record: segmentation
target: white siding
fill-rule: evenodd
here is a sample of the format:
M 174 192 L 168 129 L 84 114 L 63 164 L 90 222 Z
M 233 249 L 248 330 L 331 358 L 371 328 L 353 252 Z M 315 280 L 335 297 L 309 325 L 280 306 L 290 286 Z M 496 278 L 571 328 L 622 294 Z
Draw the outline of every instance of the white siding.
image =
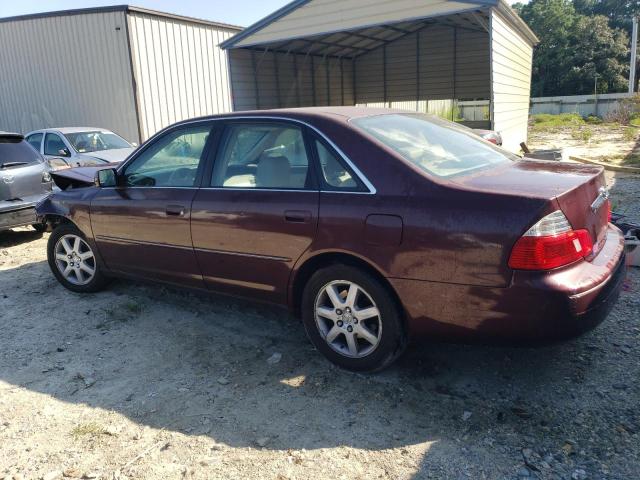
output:
M 359 57 L 356 61 L 356 103 L 361 104 L 372 104 L 402 102 L 421 100 L 454 99 L 488 99 L 490 95 L 489 54 L 489 34 L 458 28 L 439 26 L 433 26 L 416 34 L 412 34 Z
M 353 66 L 352 61 L 298 54 L 289 54 L 241 49 L 229 50 L 233 91 L 233 104 L 235 110 L 241 110 L 336 105 L 353 105 Z
M 491 23 L 492 29 L 491 54 L 492 94 L 492 114 L 493 128 L 502 135 L 505 148 L 514 151 L 520 151 L 519 143 L 527 141 L 527 129 L 530 95 L 533 48 L 496 12 L 492 11 Z
M 131 141 L 139 141 L 132 81 L 126 34 L 125 15 L 123 11 L 81 14 L 68 16 L 55 16 L 0 22 L 0 91 L 0 130 L 25 132 L 46 127 L 81 126 L 92 126 L 111 129 Z
M 128 15 L 132 54 L 137 90 L 141 133 L 144 140 L 163 128 L 180 120 L 232 111 L 230 80 L 228 74 L 227 54 L 219 48 L 219 44 L 234 35 L 238 31 L 204 24 L 192 23 L 176 19 L 133 12 Z
M 299 38 L 316 34 L 350 30 L 367 25 L 379 25 L 458 12 L 478 6 L 473 4 L 443 0 L 313 0 L 239 42 L 236 46 L 244 46 L 255 45 L 293 38 Z

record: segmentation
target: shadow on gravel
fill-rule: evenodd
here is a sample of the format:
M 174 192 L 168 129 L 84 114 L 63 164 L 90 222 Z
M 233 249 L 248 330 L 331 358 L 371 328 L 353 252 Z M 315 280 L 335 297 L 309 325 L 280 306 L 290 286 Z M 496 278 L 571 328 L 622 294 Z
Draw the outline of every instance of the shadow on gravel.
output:
M 560 450 L 577 416 L 596 410 L 597 384 L 609 386 L 616 381 L 603 361 L 610 347 L 606 328 L 569 343 L 535 349 L 524 349 L 438 344 L 415 344 L 393 368 L 376 375 L 352 374 L 333 367 L 311 348 L 300 323 L 278 308 L 212 295 L 187 293 L 161 286 L 115 281 L 105 293 L 81 296 L 64 290 L 51 276 L 44 261 L 0 272 L 4 295 L 0 325 L 0 380 L 69 402 L 118 412 L 141 425 L 193 435 L 205 435 L 233 447 L 262 447 L 275 450 L 331 448 L 344 445 L 367 450 L 401 449 L 421 445 L 426 455 L 417 478 L 438 470 L 455 461 L 462 465 L 484 465 L 489 478 L 495 478 L 499 467 L 479 457 L 489 449 L 515 470 L 522 461 L 519 449 L 543 439 Z M 639 371 L 631 356 L 619 357 L 631 373 Z M 515 450 L 493 447 L 515 443 Z
M 3 231 L 0 231 L 0 248 L 7 248 L 30 242 L 38 239 L 42 238 L 43 234 L 35 231 L 36 230 L 7 230 Z

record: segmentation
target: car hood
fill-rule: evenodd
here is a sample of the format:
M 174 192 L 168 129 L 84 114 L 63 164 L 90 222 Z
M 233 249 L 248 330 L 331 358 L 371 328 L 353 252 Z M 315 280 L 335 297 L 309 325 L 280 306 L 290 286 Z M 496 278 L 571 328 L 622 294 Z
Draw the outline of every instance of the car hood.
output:
M 124 148 L 122 149 L 105 150 L 88 153 L 83 153 L 77 156 L 78 158 L 87 160 L 96 159 L 104 161 L 110 163 L 117 163 L 121 162 L 127 158 L 136 148 Z
M 95 176 L 97 171 L 113 167 L 118 164 L 103 164 L 105 165 L 98 166 L 80 167 L 54 171 L 50 172 L 51 175 L 55 183 L 60 189 L 65 190 L 69 188 L 76 188 L 94 185 Z

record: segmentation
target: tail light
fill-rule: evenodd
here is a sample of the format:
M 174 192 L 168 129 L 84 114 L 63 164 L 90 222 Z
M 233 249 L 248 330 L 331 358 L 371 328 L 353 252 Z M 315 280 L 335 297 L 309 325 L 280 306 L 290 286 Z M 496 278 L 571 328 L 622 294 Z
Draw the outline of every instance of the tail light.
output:
M 573 230 L 564 214 L 558 210 L 546 216 L 527 231 L 516 243 L 512 250 L 509 261 L 509 268 L 523 270 L 549 270 L 573 263 L 590 255 L 593 250 L 593 242 L 588 230 Z

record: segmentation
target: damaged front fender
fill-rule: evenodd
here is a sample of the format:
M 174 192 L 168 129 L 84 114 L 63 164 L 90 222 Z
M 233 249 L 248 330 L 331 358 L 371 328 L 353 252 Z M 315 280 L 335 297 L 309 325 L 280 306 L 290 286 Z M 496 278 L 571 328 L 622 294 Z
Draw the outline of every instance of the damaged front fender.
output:
M 36 214 L 40 222 L 46 223 L 52 227 L 60 223 L 67 221 L 76 225 L 88 238 L 92 238 L 92 234 L 90 218 L 90 204 L 97 191 L 96 187 L 87 187 L 83 188 L 74 188 L 63 191 L 56 192 L 51 194 L 36 204 Z

